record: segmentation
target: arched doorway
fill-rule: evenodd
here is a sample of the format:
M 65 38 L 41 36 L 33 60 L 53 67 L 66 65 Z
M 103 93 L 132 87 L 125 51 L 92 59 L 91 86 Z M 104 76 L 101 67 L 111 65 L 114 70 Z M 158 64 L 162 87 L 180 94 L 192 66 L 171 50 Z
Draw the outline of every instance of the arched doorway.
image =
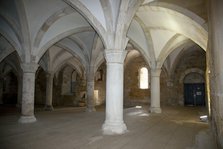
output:
M 187 74 L 184 79 L 184 105 L 191 106 L 205 106 L 205 88 L 204 77 L 200 74 L 196 72 L 192 72 L 188 74 Z

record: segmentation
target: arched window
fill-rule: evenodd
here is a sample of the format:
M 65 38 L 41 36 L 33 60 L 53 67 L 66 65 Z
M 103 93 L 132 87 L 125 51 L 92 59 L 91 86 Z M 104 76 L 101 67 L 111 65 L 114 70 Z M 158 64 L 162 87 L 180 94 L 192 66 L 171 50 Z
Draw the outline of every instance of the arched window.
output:
M 139 88 L 142 89 L 148 89 L 148 82 L 149 84 L 148 80 L 149 82 L 148 77 L 148 69 L 146 67 L 142 67 L 139 71 Z

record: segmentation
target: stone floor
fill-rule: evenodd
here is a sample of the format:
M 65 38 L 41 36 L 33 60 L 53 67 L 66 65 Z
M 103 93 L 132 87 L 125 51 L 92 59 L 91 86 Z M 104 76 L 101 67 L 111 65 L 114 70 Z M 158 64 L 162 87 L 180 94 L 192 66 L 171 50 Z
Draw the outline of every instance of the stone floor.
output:
M 207 113 L 204 108 L 186 107 L 163 107 L 163 114 L 149 114 L 143 109 L 131 108 L 125 109 L 124 116 L 126 124 L 128 128 L 128 132 L 122 135 L 109 136 L 103 135 L 101 129 L 104 119 L 104 113 L 101 109 L 96 112 L 91 113 L 83 112 L 83 109 L 76 109 L 72 108 L 56 110 L 52 112 L 37 112 L 36 115 L 38 121 L 36 123 L 28 124 L 22 124 L 16 123 L 20 115 L 12 113 L 5 115 L 0 115 L 0 148 L 3 149 L 214 149 L 216 148 L 209 131 L 208 132 L 209 127 L 208 123 L 199 121 L 199 116 Z

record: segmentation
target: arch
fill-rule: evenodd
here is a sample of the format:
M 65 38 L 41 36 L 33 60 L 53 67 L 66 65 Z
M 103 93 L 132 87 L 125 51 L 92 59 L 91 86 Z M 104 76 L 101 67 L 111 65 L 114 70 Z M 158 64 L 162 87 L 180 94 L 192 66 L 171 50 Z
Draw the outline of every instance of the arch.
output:
M 152 61 L 151 60 L 148 56 L 148 53 L 147 55 L 143 49 L 142 49 L 140 45 L 139 45 L 130 38 L 129 40 L 129 44 L 130 42 L 133 46 L 134 44 L 135 49 L 136 49 L 140 52 L 142 56 L 145 60 L 147 64 L 151 67 L 154 65 L 154 62 Z
M 95 34 L 93 42 L 92 50 L 91 51 L 91 57 L 90 62 L 91 66 L 92 64 L 96 66 L 94 73 L 95 71 L 96 73 L 98 66 L 97 68 L 99 62 L 99 67 L 101 62 L 104 58 L 103 52 L 104 50 L 104 46 L 100 38 L 97 34 Z
M 153 1 L 149 3 L 150 6 L 154 6 L 161 7 L 173 10 L 182 14 L 190 18 L 196 22 L 196 23 L 200 25 L 207 31 L 208 29 L 207 22 L 196 14 L 189 10 L 174 4 L 172 4 L 165 2 Z
M 57 36 L 53 38 L 44 45 L 43 46 L 38 52 L 36 55 L 37 55 L 36 60 L 34 61 L 38 62 L 43 55 L 47 50 L 50 47 L 57 42 L 66 37 L 73 34 L 85 31 L 90 31 L 93 29 L 90 27 L 80 27 L 78 28 L 72 29 L 62 33 Z
M 3 12 L 3 11 L 0 10 L 0 17 L 9 27 L 13 32 L 15 35 L 15 36 L 18 40 L 19 41 L 21 42 L 21 39 L 19 35 L 21 35 L 21 33 L 18 26 L 19 26 L 16 21 L 11 18 L 8 14 Z
M 12 69 L 14 73 L 14 75 L 15 73 L 17 77 L 21 75 L 20 72 L 21 74 L 21 69 L 19 59 L 19 55 L 18 57 L 17 52 L 13 52 L 15 53 L 12 53 L 9 55 L 8 56 L 9 59 L 5 59 L 4 64 L 2 68 L 3 70 L 5 66 L 9 65 Z M 15 55 L 12 55 L 13 54 Z
M 54 72 L 55 73 L 62 69 L 64 67 L 68 65 L 74 69 L 77 70 L 78 74 L 81 76 L 83 76 L 84 72 L 82 71 L 84 71 L 83 67 L 79 67 L 82 65 L 74 65 L 74 64 L 69 62 L 70 59 L 73 59 L 71 58 L 65 61 L 59 65 L 55 67 Z
M 187 45 L 189 43 L 190 43 L 191 40 L 187 38 L 185 38 L 185 37 L 178 34 L 174 36 L 166 43 L 166 44 L 161 51 L 159 56 L 157 60 L 157 67 L 160 68 L 161 68 L 164 62 L 171 52 L 172 52 L 177 49 L 182 48 L 183 50 L 183 47 Z
M 3 51 L 0 56 L 0 63 L 8 56 L 14 52 L 15 50 L 16 49 L 10 48 L 8 49 Z
M 42 25 L 37 33 L 36 38 L 34 40 L 34 45 L 35 47 L 39 47 L 39 45 L 41 41 L 42 38 L 47 31 L 53 23 L 60 19 L 62 17 L 70 14 L 74 12 L 74 10 L 72 8 L 68 7 L 67 7 L 63 9 L 58 11 L 53 14 L 48 18 L 47 19 Z
M 183 84 L 184 79 L 188 74 L 193 73 L 197 73 L 203 76 L 204 76 L 205 72 L 204 74 L 204 71 L 198 68 L 192 68 L 188 69 L 181 74 L 179 81 L 179 83 Z
M 12 63 L 8 62 L 6 62 L 2 68 L 3 73 L 2 71 L 4 77 L 5 76 L 9 73 L 12 72 L 13 72 L 15 76 L 16 75 L 17 76 L 18 75 L 18 71 L 17 70 Z
M 114 42 L 115 44 L 121 46 L 116 48 L 125 49 L 127 45 L 129 39 L 127 37 L 127 33 L 129 29 L 130 25 L 132 21 L 131 21 L 134 16 L 136 11 L 140 5 L 141 3 L 142 2 L 138 0 L 135 0 L 131 1 L 120 1 L 119 12 L 117 19 L 117 23 L 115 33 L 115 40 Z
M 57 42 L 56 46 L 65 50 L 71 54 L 71 55 L 75 57 L 83 64 L 85 68 L 87 68 L 88 62 L 82 54 L 82 53 L 75 51 L 72 49 L 71 48 L 71 47 L 58 43 Z
M 73 34 L 72 38 L 67 37 L 69 38 L 67 39 L 69 39 L 75 43 L 83 52 L 83 55 L 90 59 L 87 51 L 88 51 L 86 46 L 84 42 L 78 37 L 74 35 Z
M 23 54 L 21 49 L 21 45 L 18 43 L 20 42 L 14 41 L 14 39 L 9 36 L 5 31 L 6 30 L 4 30 L 0 28 L 0 35 L 8 42 L 9 42 L 12 47 L 12 48 L 9 49 L 12 51 L 11 54 L 14 50 L 16 50 L 19 56 L 19 60 L 22 61 L 23 59 Z M 4 52 L 5 57 L 11 53 L 8 54 L 7 53 L 9 52 L 5 53 Z M 1 62 L 4 58 L 1 58 L 0 61 Z M 14 49 L 12 52 L 13 47 Z
M 189 27 L 186 25 L 189 25 L 191 29 L 189 30 L 184 30 L 176 24 L 173 23 L 175 22 L 170 22 L 174 28 L 167 27 L 169 28 L 166 29 L 177 31 L 177 33 L 179 33 L 192 40 L 205 50 L 207 49 L 207 44 L 208 38 L 207 27 L 204 20 L 192 12 L 188 10 L 183 8 L 176 5 L 160 2 L 154 2 L 150 3 L 150 6 L 157 7 L 158 7 L 160 12 L 161 10 L 163 13 L 167 12 L 171 13 L 172 10 L 176 21 L 177 18 L 178 20 L 179 21 L 184 21 L 185 24 L 182 23 L 178 25 L 180 25 L 185 27 L 184 29 Z M 175 11 L 175 15 L 174 13 Z M 181 18 L 183 19 L 180 19 Z
M 74 70 L 73 71 L 71 75 L 71 81 L 76 81 L 76 76 L 77 78 L 76 73 L 76 69 Z
M 135 16 L 131 23 L 128 31 L 127 36 L 129 39 L 130 43 L 131 43 L 140 51 L 147 61 L 147 63 L 151 66 L 149 67 L 154 67 L 155 65 L 155 58 L 154 47 L 151 35 L 146 28 L 146 26 L 142 20 L 139 17 Z M 136 36 L 137 34 L 137 38 L 133 38 Z M 144 43 L 141 42 L 145 41 L 144 42 Z
M 203 76 L 200 74 L 196 72 L 192 72 L 190 73 L 184 77 L 184 78 L 183 82 L 186 83 L 205 83 L 205 81 L 204 76 Z
M 131 62 L 131 60 L 136 58 L 140 56 L 142 54 L 140 52 L 132 47 L 130 47 L 132 48 L 127 50 L 128 52 L 126 56 L 124 66 L 126 66 L 130 63 L 128 62 Z
M 161 70 L 161 74 L 164 74 L 166 78 L 170 78 L 170 75 L 168 69 L 164 64 L 163 66 L 165 67 L 160 68 Z
M 29 62 L 33 61 L 31 59 L 31 41 L 30 37 L 29 28 L 26 12 L 25 8 L 24 1 L 15 1 L 18 14 L 20 22 L 21 22 L 21 32 L 22 36 L 21 39 L 21 43 L 24 43 L 21 45 L 22 49 L 20 49 L 24 52 L 22 56 L 21 54 L 21 58 L 23 62 Z
M 103 26 L 93 14 L 78 0 L 73 1 L 71 0 L 65 0 L 66 3 L 77 10 L 80 14 L 84 16 L 97 32 L 98 34 L 101 38 L 106 48 L 108 48 L 107 45 L 108 45 L 106 41 L 107 37 L 106 39 L 106 31 L 104 27 Z
M 171 66 L 170 71 L 170 77 L 173 77 L 174 73 L 175 70 L 179 61 L 181 61 L 182 56 L 189 50 L 187 49 L 193 48 L 191 47 L 195 46 L 195 42 L 194 44 L 191 40 L 188 40 L 188 42 L 186 42 L 178 47 L 177 48 L 176 50 L 180 50 L 180 51 L 177 55 L 174 61 Z
M 204 20 L 192 12 L 190 12 L 190 11 L 175 5 L 161 2 L 151 2 L 151 3 L 141 6 L 136 15 L 138 17 L 143 21 L 147 28 L 147 30 L 150 28 L 154 28 L 168 30 L 173 31 L 186 37 L 190 39 L 196 43 L 205 50 L 207 49 L 207 43 L 208 37 L 207 28 Z M 147 19 L 142 19 L 145 18 L 160 18 L 151 20 Z M 164 18 L 168 18 L 168 20 L 167 21 L 163 21 Z

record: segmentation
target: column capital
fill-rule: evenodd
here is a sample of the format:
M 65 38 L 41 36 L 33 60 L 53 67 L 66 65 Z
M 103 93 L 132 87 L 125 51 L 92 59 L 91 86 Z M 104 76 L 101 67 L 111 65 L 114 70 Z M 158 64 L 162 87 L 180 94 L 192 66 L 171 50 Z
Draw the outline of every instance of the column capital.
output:
M 38 64 L 34 63 L 23 63 L 22 62 L 21 67 L 24 73 L 35 73 L 39 66 Z
M 154 77 L 160 77 L 161 69 L 151 69 L 151 76 Z
M 105 58 L 108 64 L 109 63 L 123 63 L 125 59 L 127 52 L 128 51 L 122 50 L 116 50 L 110 49 L 106 49 L 104 52 Z

